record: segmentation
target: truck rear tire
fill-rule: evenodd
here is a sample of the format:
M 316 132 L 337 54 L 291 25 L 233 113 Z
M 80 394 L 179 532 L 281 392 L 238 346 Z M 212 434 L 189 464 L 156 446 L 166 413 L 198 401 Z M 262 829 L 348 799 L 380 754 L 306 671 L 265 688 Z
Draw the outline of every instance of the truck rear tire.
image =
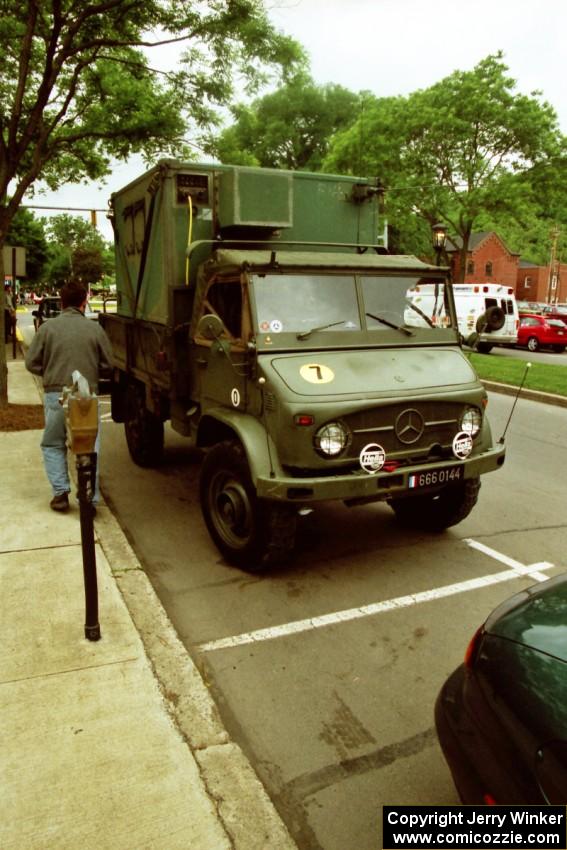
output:
M 492 350 L 493 346 L 492 344 L 482 341 L 478 341 L 475 346 L 478 353 L 487 354 Z
M 163 423 L 159 417 L 147 410 L 145 403 L 145 388 L 141 384 L 130 382 L 126 390 L 125 416 L 124 423 L 126 440 L 131 458 L 138 465 L 142 467 L 152 467 L 158 465 L 162 457 L 164 441 L 164 428 Z
M 295 542 L 296 512 L 294 508 L 284 503 L 262 500 L 257 497 L 250 475 L 249 467 L 243 447 L 238 441 L 225 441 L 212 447 L 207 454 L 202 466 L 200 482 L 200 497 L 202 513 L 209 532 L 218 549 L 229 563 L 249 572 L 261 572 L 284 561 L 291 554 Z
M 448 485 L 441 490 L 436 492 L 392 500 L 390 504 L 400 522 L 408 527 L 438 532 L 457 524 L 467 517 L 477 502 L 480 485 L 479 477 L 468 479 L 459 483 Z

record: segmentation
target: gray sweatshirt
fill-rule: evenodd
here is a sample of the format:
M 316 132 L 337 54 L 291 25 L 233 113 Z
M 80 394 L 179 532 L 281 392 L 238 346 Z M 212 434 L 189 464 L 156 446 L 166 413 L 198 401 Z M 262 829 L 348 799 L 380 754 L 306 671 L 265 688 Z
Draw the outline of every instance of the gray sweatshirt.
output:
M 97 392 L 100 370 L 110 368 L 112 356 L 110 343 L 104 330 L 97 322 L 86 318 L 78 308 L 68 307 L 58 317 L 48 320 L 41 325 L 26 354 L 25 361 L 26 368 L 31 372 L 42 377 L 44 392 L 60 392 L 64 386 L 72 386 L 72 372 L 78 370 L 87 380 L 92 391 Z

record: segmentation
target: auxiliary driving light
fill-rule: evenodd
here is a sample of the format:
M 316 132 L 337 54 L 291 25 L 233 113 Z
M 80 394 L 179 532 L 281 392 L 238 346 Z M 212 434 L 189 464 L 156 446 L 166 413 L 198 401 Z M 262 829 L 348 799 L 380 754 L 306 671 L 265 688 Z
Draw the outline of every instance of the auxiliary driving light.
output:
M 482 426 L 482 416 L 479 410 L 474 407 L 469 407 L 464 412 L 461 418 L 460 425 L 460 429 L 474 438 L 479 432 Z

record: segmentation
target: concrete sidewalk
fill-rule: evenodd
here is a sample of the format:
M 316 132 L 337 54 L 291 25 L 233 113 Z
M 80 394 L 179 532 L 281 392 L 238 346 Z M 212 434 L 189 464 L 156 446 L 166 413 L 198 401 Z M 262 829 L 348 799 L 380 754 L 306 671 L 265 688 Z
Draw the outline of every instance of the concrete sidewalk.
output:
M 98 509 L 95 525 L 101 640 L 93 643 L 84 638 L 84 596 L 79 511 L 75 503 L 67 515 L 49 510 L 50 491 L 43 470 L 39 445 L 42 431 L 0 432 L 1 487 L 0 492 L 0 611 L 3 651 L 0 658 L 0 708 L 2 719 L 2 750 L 0 774 L 0 847 L 4 850 L 178 850 L 286 850 L 296 847 L 240 748 L 229 739 L 208 690 L 174 630 L 112 513 L 103 503 Z M 41 403 L 41 390 L 20 359 L 9 363 L 9 402 L 24 404 Z

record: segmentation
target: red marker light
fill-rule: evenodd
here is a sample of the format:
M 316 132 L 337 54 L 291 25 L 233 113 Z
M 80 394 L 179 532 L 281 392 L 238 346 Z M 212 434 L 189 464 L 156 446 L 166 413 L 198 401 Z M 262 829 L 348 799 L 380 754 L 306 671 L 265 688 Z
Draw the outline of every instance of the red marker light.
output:
M 386 461 L 382 467 L 382 471 L 390 473 L 395 471 L 399 466 L 399 462 L 397 461 Z
M 484 626 L 480 626 L 473 636 L 466 650 L 464 660 L 465 667 L 472 669 L 476 661 L 478 652 L 484 632 Z
M 301 426 L 309 426 L 313 425 L 315 420 L 313 416 L 304 414 L 299 414 L 294 417 L 294 421 L 296 425 Z

